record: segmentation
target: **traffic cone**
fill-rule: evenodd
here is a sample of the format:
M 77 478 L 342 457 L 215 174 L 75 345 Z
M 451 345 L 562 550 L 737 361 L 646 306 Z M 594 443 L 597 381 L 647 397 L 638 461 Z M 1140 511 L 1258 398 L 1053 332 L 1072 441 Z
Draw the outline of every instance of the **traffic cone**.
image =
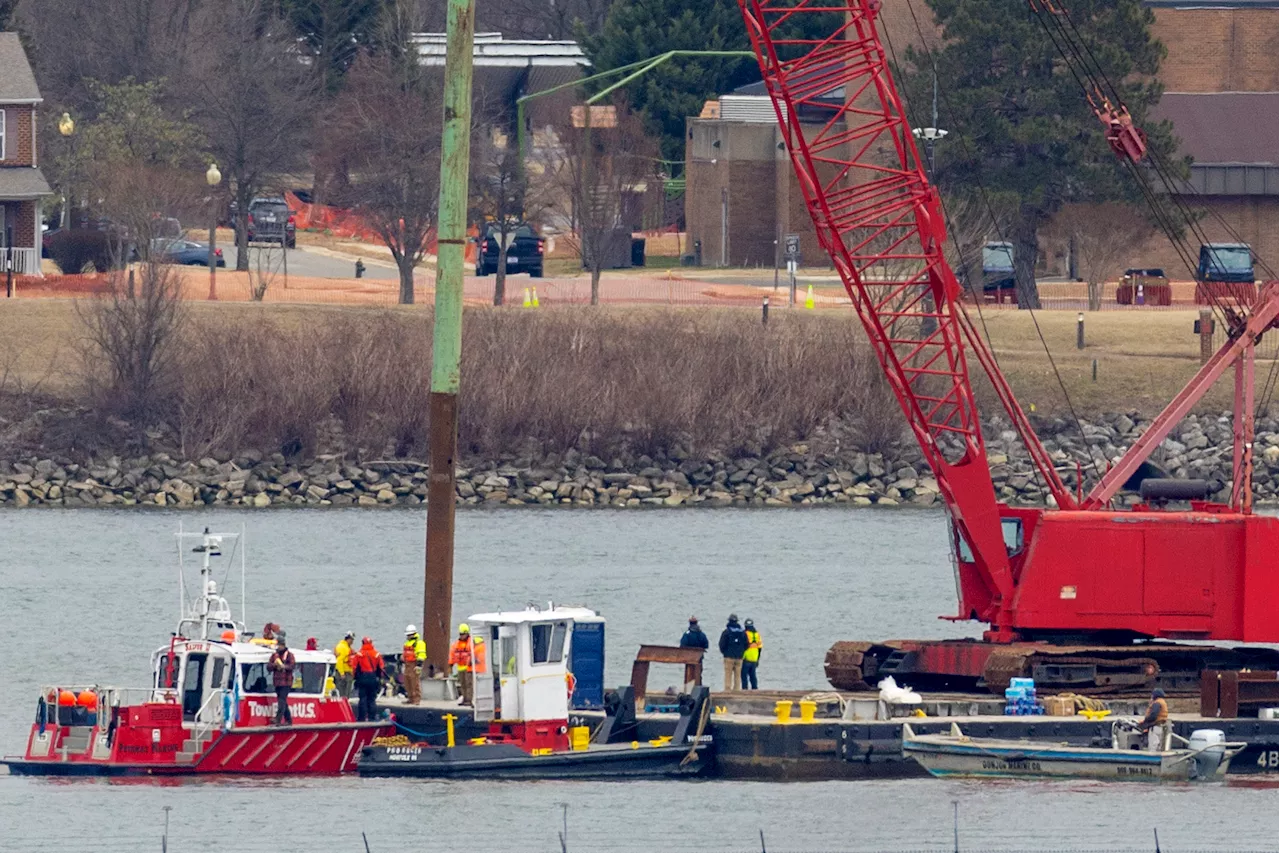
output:
M 532 299 L 532 308 L 539 308 L 539 302 L 537 294 L 536 287 L 531 287 Z
M 530 288 L 523 288 L 523 308 L 531 308 L 533 305 L 530 294 Z
M 815 307 L 813 288 L 812 284 L 808 284 L 804 307 L 812 311 Z

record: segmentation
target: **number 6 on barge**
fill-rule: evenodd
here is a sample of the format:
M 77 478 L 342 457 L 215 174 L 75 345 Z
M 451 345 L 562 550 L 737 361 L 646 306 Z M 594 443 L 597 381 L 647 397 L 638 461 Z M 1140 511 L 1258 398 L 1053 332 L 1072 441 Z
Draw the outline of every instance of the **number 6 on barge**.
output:
M 47 686 L 42 688 L 24 756 L 3 759 L 13 774 L 33 775 L 333 774 L 353 770 L 361 750 L 379 736 L 392 733 L 391 722 L 356 722 L 349 703 L 331 688 L 335 658 L 331 651 L 292 649 L 296 662 L 294 684 L 288 700 L 293 725 L 271 726 L 277 702 L 268 665 L 273 649 L 246 632 L 243 620 L 237 622 L 210 575 L 210 558 L 221 556 L 223 543 L 240 547 L 243 591 L 243 534 L 210 534 L 207 528 L 203 534 L 178 534 L 179 548 L 194 537 L 201 560 L 199 594 L 189 602 L 184 593 L 180 623 L 170 642 L 152 654 L 152 686 L 144 688 Z

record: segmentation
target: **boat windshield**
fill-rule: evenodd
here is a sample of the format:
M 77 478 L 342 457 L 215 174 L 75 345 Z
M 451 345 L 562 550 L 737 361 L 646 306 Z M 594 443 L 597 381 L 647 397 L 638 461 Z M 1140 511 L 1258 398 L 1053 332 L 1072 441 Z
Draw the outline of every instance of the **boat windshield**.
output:
M 323 693 L 327 675 L 328 664 L 321 662 L 306 662 L 297 664 L 294 671 L 293 692 L 318 694 Z M 241 664 L 241 681 L 243 692 L 253 694 L 274 694 L 272 674 L 266 662 Z

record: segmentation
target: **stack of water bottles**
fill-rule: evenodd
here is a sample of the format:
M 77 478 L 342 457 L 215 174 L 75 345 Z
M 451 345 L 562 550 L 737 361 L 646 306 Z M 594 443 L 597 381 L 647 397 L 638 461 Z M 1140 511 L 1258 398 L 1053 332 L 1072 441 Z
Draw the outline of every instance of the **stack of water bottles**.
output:
M 1044 709 L 1037 699 L 1034 679 L 1017 677 L 1010 680 L 1010 685 L 1005 692 L 1006 701 L 1005 715 L 1015 716 L 1032 715 L 1044 715 Z

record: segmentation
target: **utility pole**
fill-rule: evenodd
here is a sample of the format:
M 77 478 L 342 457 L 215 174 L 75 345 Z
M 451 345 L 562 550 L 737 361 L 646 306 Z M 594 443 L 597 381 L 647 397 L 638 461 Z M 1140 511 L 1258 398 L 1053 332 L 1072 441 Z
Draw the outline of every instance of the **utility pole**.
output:
M 447 10 L 447 35 L 438 229 L 438 254 L 429 413 L 430 436 L 423 631 L 429 665 L 438 670 L 446 669 L 452 610 L 457 439 L 464 259 L 470 146 L 474 16 L 474 0 L 449 0 Z

